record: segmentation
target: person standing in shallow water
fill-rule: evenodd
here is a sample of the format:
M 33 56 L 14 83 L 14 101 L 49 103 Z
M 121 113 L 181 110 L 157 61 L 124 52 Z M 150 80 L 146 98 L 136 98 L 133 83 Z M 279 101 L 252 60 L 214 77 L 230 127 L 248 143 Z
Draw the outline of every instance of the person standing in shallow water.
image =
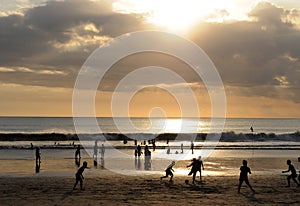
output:
M 240 167 L 240 176 L 239 180 L 238 193 L 240 193 L 240 189 L 243 182 L 245 181 L 245 182 L 249 187 L 252 191 L 254 193 L 255 191 L 250 184 L 248 178 L 248 173 L 251 174 L 251 170 L 250 169 L 247 165 L 247 161 L 245 160 L 242 161 L 243 166 Z
M 297 177 L 297 175 L 295 167 L 292 165 L 291 160 L 287 160 L 288 170 L 286 171 L 282 171 L 282 173 L 291 172 L 291 173 L 287 178 L 288 183 L 287 187 L 290 187 L 290 179 L 294 179 L 292 180 L 297 184 L 298 188 L 300 186 L 296 179 Z

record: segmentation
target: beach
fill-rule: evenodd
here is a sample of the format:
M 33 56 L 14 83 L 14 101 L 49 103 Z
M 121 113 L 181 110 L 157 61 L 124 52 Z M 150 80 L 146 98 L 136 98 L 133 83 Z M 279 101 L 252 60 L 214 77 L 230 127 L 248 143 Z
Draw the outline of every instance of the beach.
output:
M 166 180 L 161 183 L 159 179 L 159 175 L 143 176 L 136 177 L 121 175 L 105 171 L 99 173 L 99 177 L 86 175 L 84 186 L 85 190 L 71 190 L 74 183 L 74 177 L 22 177 L 14 178 L 8 177 L 4 178 L 0 178 L 1 190 L 0 188 L 1 200 L 1 205 L 104 205 L 200 205 L 284 205 L 299 205 L 300 201 L 300 188 L 298 188 L 292 183 L 291 188 L 285 188 L 286 180 L 284 176 L 278 175 L 257 175 L 253 174 L 250 178 L 250 182 L 257 192 L 254 195 L 244 184 L 239 195 L 237 192 L 238 176 L 204 176 L 204 184 L 187 185 L 183 182 L 188 177 L 175 175 L 173 185 Z
M 92 159 L 84 159 L 89 163 L 90 169 L 85 169 L 84 176 L 84 190 L 72 190 L 75 180 L 75 173 L 77 169 L 74 164 L 70 159 L 60 160 L 48 160 L 42 161 L 42 169 L 40 173 L 35 174 L 32 166 L 32 172 L 27 174 L 13 173 L 1 175 L 0 180 L 1 187 L 0 192 L 0 197 L 1 205 L 113 205 L 226 205 L 300 205 L 300 190 L 293 181 L 290 188 L 286 188 L 287 183 L 286 178 L 288 174 L 282 174 L 281 171 L 287 169 L 286 161 L 286 157 L 276 158 L 257 157 L 248 159 L 248 165 L 252 171 L 248 178 L 256 193 L 252 193 L 250 189 L 244 183 L 241 189 L 241 194 L 237 193 L 239 174 L 239 168 L 243 159 L 238 157 L 209 157 L 204 162 L 205 170 L 203 170 L 203 185 L 198 182 L 195 185 L 191 184 L 193 178 L 187 175 L 190 169 L 185 167 L 191 160 L 177 161 L 174 167 L 174 179 L 173 183 L 168 182 L 168 178 L 164 179 L 160 183 L 160 176 L 164 175 L 164 171 L 151 171 L 147 173 L 142 169 L 136 173 L 125 175 L 113 172 L 107 169 L 91 165 Z M 0 164 L 2 171 L 9 162 L 1 159 Z M 297 170 L 300 168 L 296 158 L 291 159 Z M 71 162 L 65 169 L 59 168 L 67 162 Z M 189 179 L 189 184 L 185 184 L 185 179 Z M 48 166 L 52 161 L 52 167 Z M 196 179 L 199 180 L 199 174 Z

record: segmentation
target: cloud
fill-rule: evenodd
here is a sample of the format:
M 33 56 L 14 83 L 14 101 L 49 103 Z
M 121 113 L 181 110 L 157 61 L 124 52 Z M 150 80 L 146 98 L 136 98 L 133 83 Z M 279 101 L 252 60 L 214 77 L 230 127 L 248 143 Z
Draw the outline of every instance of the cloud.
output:
M 154 26 L 147 23 L 142 14 L 118 13 L 112 10 L 112 1 L 67 0 L 63 1 L 50 1 L 42 5 L 25 10 L 23 14 L 8 14 L 0 17 L 0 79 L 2 83 L 72 88 L 79 70 L 81 66 L 94 49 L 111 39 L 124 33 L 154 28 Z M 208 54 L 215 64 L 227 88 L 227 94 L 250 97 L 288 98 L 296 102 L 300 102 L 300 11 L 296 9 L 284 9 L 267 2 L 260 2 L 249 14 L 249 20 L 220 23 L 205 23 L 193 28 L 189 38 L 199 45 Z M 108 72 L 104 90 L 111 91 L 124 76 L 135 68 L 146 66 L 154 62 L 161 66 L 171 68 L 180 75 L 191 85 L 199 85 L 201 80 L 183 62 L 165 57 L 149 55 L 142 57 L 134 56 L 116 64 L 120 69 L 113 68 Z M 217 15 L 210 18 L 222 18 L 229 15 L 227 10 L 221 10 Z M 19 68 L 27 68 L 27 71 Z
M 194 41 L 207 52 L 215 64 L 220 73 L 225 85 L 238 87 L 238 91 L 244 92 L 234 93 L 238 95 L 261 96 L 276 98 L 290 98 L 296 102 L 300 102 L 300 90 L 295 89 L 300 87 L 300 74 L 299 70 L 300 62 L 300 32 L 299 28 L 300 22 L 295 20 L 300 18 L 300 14 L 298 10 L 285 10 L 267 2 L 261 2 L 248 14 L 253 19 L 250 21 L 240 21 L 228 23 L 208 23 L 204 25 L 200 25 L 191 36 Z M 286 88 L 278 88 L 278 86 L 283 86 Z M 248 88 L 246 93 L 243 88 Z
M 43 5 L 38 6 L 25 10 L 22 15 L 15 14 L 3 16 L 0 16 L 0 66 L 7 68 L 26 67 L 36 71 L 31 73 L 15 70 L 13 74 L 7 72 L 0 77 L 0 81 L 11 83 L 15 81 L 19 84 L 24 84 L 44 86 L 73 87 L 76 76 L 81 66 L 92 51 L 110 39 L 114 37 L 127 32 L 145 29 L 146 25 L 140 15 L 115 13 L 112 9 L 112 2 L 108 0 L 100 1 L 78 0 L 67 0 L 63 1 L 49 1 Z M 46 74 L 51 74 L 48 80 L 43 77 Z M 63 79 L 60 78 L 62 73 L 66 74 Z

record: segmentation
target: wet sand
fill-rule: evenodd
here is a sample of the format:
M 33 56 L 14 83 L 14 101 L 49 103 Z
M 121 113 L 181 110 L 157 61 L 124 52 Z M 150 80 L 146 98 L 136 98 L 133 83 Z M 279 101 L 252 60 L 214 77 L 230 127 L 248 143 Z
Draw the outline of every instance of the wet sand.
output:
M 300 205 L 300 190 L 293 182 L 291 188 L 286 188 L 286 181 L 285 176 L 277 175 L 273 175 L 269 176 L 265 175 L 254 175 L 250 177 L 250 182 L 256 191 L 255 195 L 244 184 L 239 195 L 237 192 L 238 177 L 234 176 L 218 176 L 204 177 L 204 184 L 186 185 L 184 181 L 187 179 L 191 180 L 191 177 L 181 176 L 175 176 L 172 184 L 166 179 L 160 182 L 159 175 L 132 177 L 134 176 L 128 176 L 120 175 L 106 171 L 101 173 L 98 177 L 92 177 L 86 176 L 84 184 L 85 190 L 72 190 L 74 182 L 74 178 L 68 177 L 33 177 L 27 178 L 23 177 L 15 178 L 0 178 L 0 195 L 1 205 L 200 205 L 293 205 Z
M 285 163 L 286 159 L 262 158 L 249 159 L 248 163 L 252 170 L 249 180 L 256 192 L 254 195 L 244 183 L 239 194 L 237 193 L 239 169 L 242 158 L 208 158 L 204 163 L 206 168 L 203 172 L 204 184 L 185 184 L 186 178 L 191 183 L 192 177 L 187 175 L 190 170 L 185 167 L 189 161 L 185 161 L 177 162 L 174 168 L 174 181 L 171 185 L 166 178 L 161 183 L 159 176 L 164 175 L 164 171 L 157 171 L 150 175 L 142 176 L 130 176 L 114 173 L 109 170 L 91 167 L 84 172 L 84 191 L 78 190 L 71 191 L 75 180 L 76 168 L 72 167 L 59 175 L 58 173 L 48 173 L 45 170 L 39 174 L 11 175 L 2 175 L 0 178 L 0 199 L 1 205 L 115 205 L 225 205 L 300 205 L 300 190 L 293 181 L 290 188 L 286 188 L 287 182 L 286 180 L 287 174 L 281 174 L 281 170 L 286 170 L 287 166 Z M 222 173 L 224 166 L 231 168 L 232 173 Z M 295 166 L 299 170 L 299 164 L 296 159 L 292 159 Z M 216 173 L 210 173 L 213 169 Z M 2 169 L 6 166 L 2 165 Z

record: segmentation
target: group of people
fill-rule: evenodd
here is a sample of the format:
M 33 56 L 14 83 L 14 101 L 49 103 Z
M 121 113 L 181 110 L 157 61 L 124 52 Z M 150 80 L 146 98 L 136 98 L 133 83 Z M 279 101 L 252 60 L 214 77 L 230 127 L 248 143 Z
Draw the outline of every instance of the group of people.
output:
M 187 167 L 191 167 L 191 170 L 188 175 L 193 175 L 193 179 L 192 183 L 194 184 L 196 180 L 196 177 L 198 170 L 200 174 L 200 182 L 202 182 L 202 168 L 204 171 L 204 167 L 203 162 L 201 158 L 201 156 L 199 156 L 198 159 L 194 158 L 192 160 L 191 164 L 187 165 Z M 165 172 L 166 172 L 165 176 L 160 177 L 161 182 L 163 178 L 168 178 L 166 177 L 170 176 L 170 180 L 168 181 L 172 182 L 173 178 L 173 171 L 174 173 L 173 166 L 175 165 L 175 161 L 172 161 L 170 165 L 166 168 Z M 185 182 L 188 183 L 188 182 L 189 181 Z
M 253 193 L 255 193 L 255 191 L 249 182 L 248 175 L 249 174 L 251 174 L 251 169 L 246 165 L 248 164 L 246 160 L 242 160 L 242 165 L 240 168 L 240 172 L 238 190 L 238 194 L 244 181 L 249 188 L 250 188 Z M 204 170 L 203 160 L 202 162 L 201 157 L 200 155 L 198 159 L 194 158 L 192 159 L 192 163 L 187 166 L 188 167 L 192 167 L 190 173 L 187 175 L 192 175 L 193 173 L 193 184 L 195 183 L 196 175 L 199 170 L 200 176 L 200 184 L 202 181 L 201 167 Z M 297 185 L 297 187 L 300 187 L 300 174 L 298 177 L 298 181 L 296 180 L 297 176 L 296 168 L 292 165 L 291 160 L 287 160 L 288 170 L 281 172 L 284 173 L 291 172 L 291 173 L 287 178 L 288 185 L 285 187 L 290 187 L 290 180 L 292 179 Z M 163 178 L 168 178 L 166 177 L 170 176 L 170 180 L 168 181 L 172 182 L 173 180 L 173 172 L 174 172 L 173 168 L 175 165 L 175 161 L 172 161 L 170 165 L 166 168 L 165 172 L 166 172 L 165 176 L 160 177 L 161 182 Z M 188 180 L 186 180 L 185 183 L 188 184 Z
M 255 193 L 255 191 L 249 182 L 248 174 L 251 174 L 251 170 L 248 166 L 247 160 L 243 160 L 240 168 L 240 172 L 238 190 L 238 194 L 244 181 L 249 188 L 250 188 L 253 193 Z M 200 183 L 202 183 L 202 168 L 204 171 L 204 165 L 200 155 L 198 159 L 194 158 L 192 159 L 190 164 L 186 167 L 192 167 L 188 175 L 192 175 L 192 183 L 195 184 L 197 172 L 201 173 L 200 174 Z M 287 160 L 288 170 L 282 171 L 282 173 L 292 172 L 287 178 L 287 183 L 288 181 L 287 187 L 290 187 L 290 180 L 292 179 L 297 185 L 297 187 L 300 187 L 300 174 L 297 182 L 297 173 L 295 168 L 292 164 L 291 160 Z M 83 189 L 83 173 L 86 168 L 88 168 L 86 161 L 84 161 L 82 166 L 78 170 L 75 176 L 76 180 L 73 189 L 76 189 L 77 184 L 80 182 L 80 189 Z M 175 161 L 172 161 L 170 165 L 165 169 L 165 175 L 159 178 L 161 180 L 170 176 L 170 182 L 172 182 L 174 176 L 173 172 L 174 172 Z M 140 157 L 143 152 L 141 151 L 142 149 L 139 144 L 135 150 L 135 158 Z M 149 157 L 151 162 L 151 153 L 147 145 L 146 145 L 144 149 L 145 159 Z M 93 159 L 94 159 L 94 165 L 97 160 L 98 147 L 97 146 L 97 140 L 95 143 Z M 39 165 L 40 163 L 40 153 L 39 148 L 36 148 L 36 164 Z M 81 158 L 80 151 L 80 146 L 78 146 L 75 155 L 75 159 Z M 101 150 L 101 158 L 104 158 L 105 147 L 102 143 Z M 186 179 L 185 183 L 187 184 L 190 182 Z M 191 149 L 194 150 L 193 143 Z M 146 164 L 146 160 L 145 163 Z

